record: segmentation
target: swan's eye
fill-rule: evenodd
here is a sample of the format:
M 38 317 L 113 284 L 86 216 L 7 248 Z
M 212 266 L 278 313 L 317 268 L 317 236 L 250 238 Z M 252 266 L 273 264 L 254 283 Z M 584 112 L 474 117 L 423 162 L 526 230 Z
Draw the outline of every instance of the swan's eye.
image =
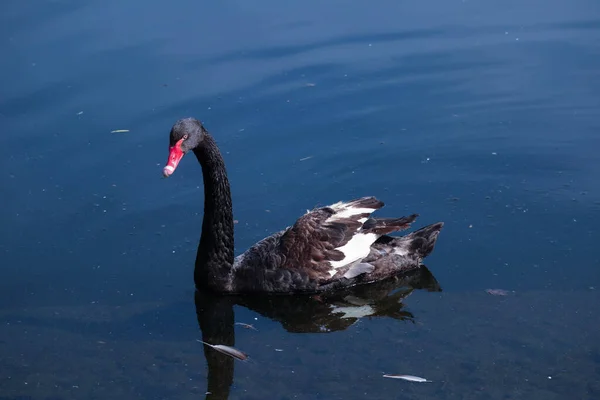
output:
M 188 134 L 184 134 L 183 137 L 184 140 L 188 139 Z

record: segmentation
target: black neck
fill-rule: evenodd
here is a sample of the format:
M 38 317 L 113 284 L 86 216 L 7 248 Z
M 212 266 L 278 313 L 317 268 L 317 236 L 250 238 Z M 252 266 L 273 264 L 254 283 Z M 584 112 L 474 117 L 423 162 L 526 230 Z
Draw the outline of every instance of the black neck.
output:
M 230 274 L 234 259 L 234 228 L 230 187 L 223 158 L 212 136 L 204 130 L 204 137 L 201 143 L 194 151 L 196 156 L 202 167 L 205 193 L 204 212 L 202 231 L 197 253 L 194 275 L 195 283 L 197 287 L 214 289 L 220 291 L 227 291 L 230 284 Z

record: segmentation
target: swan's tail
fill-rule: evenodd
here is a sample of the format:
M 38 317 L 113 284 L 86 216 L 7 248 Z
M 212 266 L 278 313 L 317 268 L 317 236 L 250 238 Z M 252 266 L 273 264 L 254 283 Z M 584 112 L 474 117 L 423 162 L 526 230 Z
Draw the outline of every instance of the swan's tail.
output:
M 443 222 L 439 222 L 424 227 L 405 236 L 400 237 L 396 237 L 384 235 L 375 242 L 374 247 L 399 256 L 406 259 L 421 260 L 428 256 L 433 250 L 439 234 L 444 224 Z
M 433 250 L 439 234 L 444 224 L 443 222 L 439 222 L 424 227 L 403 237 L 397 239 L 399 247 L 403 247 L 409 253 L 407 254 L 416 256 L 420 259 L 427 257 Z

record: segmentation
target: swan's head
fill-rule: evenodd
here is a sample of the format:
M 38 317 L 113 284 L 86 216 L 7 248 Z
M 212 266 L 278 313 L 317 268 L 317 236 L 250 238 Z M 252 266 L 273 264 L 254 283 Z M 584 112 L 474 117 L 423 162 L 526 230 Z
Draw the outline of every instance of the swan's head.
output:
M 175 170 L 183 157 L 188 151 L 192 150 L 200 145 L 204 136 L 204 130 L 201 122 L 193 118 L 185 118 L 177 121 L 173 126 L 170 132 L 169 157 L 167 162 L 163 170 L 163 175 L 168 178 Z

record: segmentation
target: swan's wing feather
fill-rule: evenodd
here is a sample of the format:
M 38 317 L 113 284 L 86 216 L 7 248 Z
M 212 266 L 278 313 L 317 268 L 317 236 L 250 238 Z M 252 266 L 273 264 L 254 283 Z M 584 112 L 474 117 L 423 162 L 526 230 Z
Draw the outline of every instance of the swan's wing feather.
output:
M 387 233 L 407 229 L 416 218 L 416 214 L 399 218 L 369 218 L 372 212 L 382 207 L 383 203 L 374 198 L 369 197 L 319 208 L 309 211 L 297 220 L 294 225 L 261 240 L 236 258 L 232 267 L 231 280 L 236 283 L 236 291 L 271 291 L 276 292 L 315 291 L 322 285 L 329 285 L 339 280 L 352 281 L 366 274 L 376 274 L 380 266 L 380 258 L 388 256 L 395 246 L 383 244 L 379 247 L 379 242 L 387 237 Z
M 339 270 L 369 255 L 371 245 L 380 237 L 380 233 L 363 227 L 373 212 L 383 207 L 384 203 L 373 197 L 365 197 L 347 202 L 340 202 L 324 207 L 313 209 L 298 219 L 281 237 L 279 241 L 279 251 L 284 259 L 282 267 L 293 270 L 302 270 L 307 272 L 312 279 L 325 280 L 331 279 Z

